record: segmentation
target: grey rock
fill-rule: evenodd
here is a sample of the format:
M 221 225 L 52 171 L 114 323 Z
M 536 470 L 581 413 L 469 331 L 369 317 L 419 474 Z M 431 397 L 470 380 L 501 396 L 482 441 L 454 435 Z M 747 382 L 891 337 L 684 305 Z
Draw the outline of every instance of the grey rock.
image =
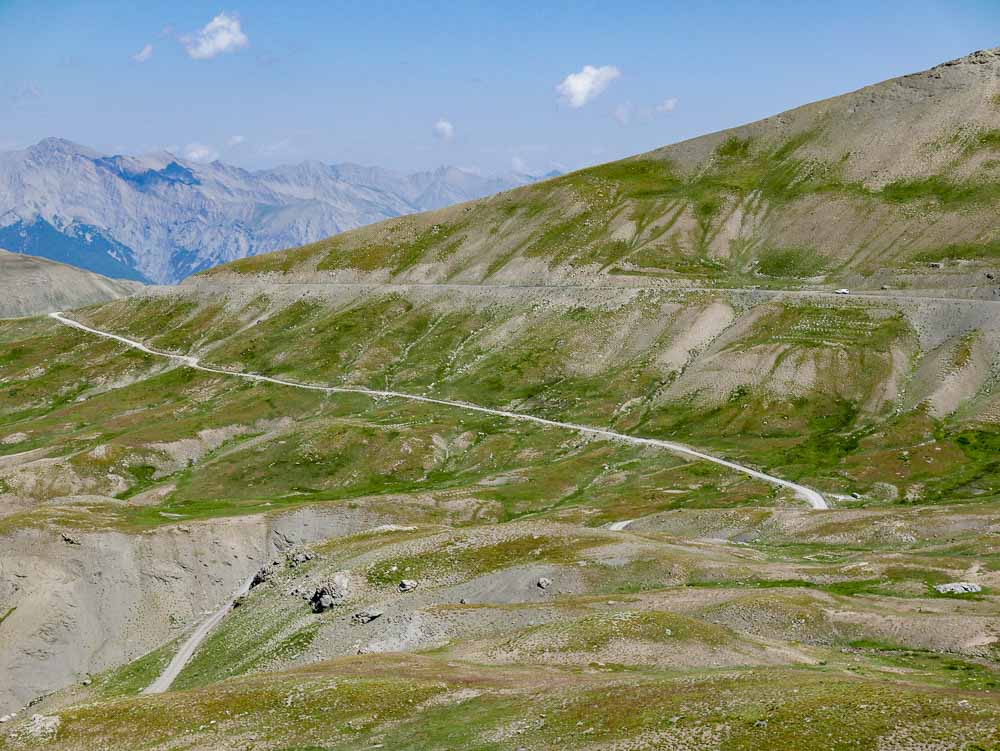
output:
M 298 549 L 294 549 L 286 552 L 286 563 L 291 568 L 295 568 L 308 562 L 314 558 L 314 555 L 311 551 Z
M 938 592 L 944 594 L 957 594 L 976 593 L 981 592 L 982 588 L 980 585 L 969 582 L 954 582 L 934 586 L 934 589 Z
M 547 589 L 551 586 L 552 582 L 549 578 L 545 577 L 540 577 L 537 582 L 537 587 L 543 590 Z
M 352 621 L 361 625 L 369 623 L 383 615 L 383 611 L 370 609 L 368 610 L 364 610 L 354 614 L 352 617 Z
M 417 581 L 405 579 L 399 582 L 398 588 L 401 593 L 409 592 L 415 590 L 418 585 Z
M 344 599 L 344 592 L 334 586 L 329 585 L 325 585 L 316 589 L 310 597 L 310 602 L 314 613 L 321 613 L 325 611 L 341 604 Z
M 266 564 L 260 568 L 251 581 L 250 590 L 264 583 L 270 579 L 273 573 L 273 568 L 269 565 Z

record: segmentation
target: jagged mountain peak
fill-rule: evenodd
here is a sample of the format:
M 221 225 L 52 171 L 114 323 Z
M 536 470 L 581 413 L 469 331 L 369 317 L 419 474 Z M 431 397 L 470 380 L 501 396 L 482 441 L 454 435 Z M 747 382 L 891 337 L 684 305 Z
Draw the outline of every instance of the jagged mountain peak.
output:
M 90 157 L 99 156 L 99 153 L 94 150 L 77 143 L 70 140 L 58 137 L 46 137 L 27 149 L 34 154 L 53 154 L 76 155 Z

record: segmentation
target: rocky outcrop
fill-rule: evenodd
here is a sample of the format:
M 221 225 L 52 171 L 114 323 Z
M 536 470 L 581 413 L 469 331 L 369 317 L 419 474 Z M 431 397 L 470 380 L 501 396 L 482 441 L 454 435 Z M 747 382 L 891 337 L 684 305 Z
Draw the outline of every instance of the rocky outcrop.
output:
M 978 593 L 982 591 L 982 587 L 977 584 L 969 582 L 953 582 L 934 586 L 934 589 L 941 594 L 967 594 Z
M 71 531 L 64 533 L 80 544 L 68 544 L 61 532 L 28 528 L 13 530 L 0 538 L 0 614 L 8 614 L 0 622 L 0 715 L 22 708 L 29 700 L 141 656 L 179 636 L 227 601 L 257 570 L 257 586 L 269 580 L 275 566 L 300 567 L 314 556 L 301 545 L 340 534 L 354 534 L 386 520 L 359 509 L 340 508 L 327 510 L 307 509 L 272 517 L 258 516 L 171 525 L 141 534 Z M 349 578 L 334 575 L 329 582 L 313 583 L 306 600 L 321 588 L 333 606 L 349 593 Z

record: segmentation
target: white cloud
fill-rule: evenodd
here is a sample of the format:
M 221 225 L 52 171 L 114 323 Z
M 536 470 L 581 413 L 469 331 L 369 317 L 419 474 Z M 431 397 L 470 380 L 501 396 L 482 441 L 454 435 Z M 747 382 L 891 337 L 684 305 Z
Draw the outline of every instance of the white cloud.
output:
M 627 126 L 631 122 L 634 112 L 634 108 L 631 102 L 625 102 L 618 105 L 612 112 L 612 116 L 621 126 Z
M 450 141 L 454 138 L 455 128 L 451 122 L 441 117 L 434 125 L 433 128 L 434 135 L 439 139 L 445 141 Z
M 196 34 L 181 36 L 181 41 L 190 57 L 197 60 L 205 60 L 213 58 L 220 54 L 231 52 L 247 46 L 250 42 L 242 30 L 239 19 L 236 15 L 232 15 L 222 12 L 216 16 Z
M 522 174 L 526 174 L 528 171 L 528 166 L 525 160 L 519 156 L 513 156 L 511 160 L 512 169 L 517 173 Z
M 666 99 L 656 107 L 656 111 L 662 113 L 668 113 L 672 112 L 676 109 L 679 100 L 675 97 L 671 97 Z
M 206 163 L 214 161 L 219 157 L 218 152 L 210 146 L 195 142 L 187 145 L 184 149 L 184 157 L 189 160 L 195 162 Z
M 246 142 L 246 138 L 241 135 L 234 135 L 229 138 L 227 142 L 227 146 L 231 148 L 239 146 Z
M 132 56 L 132 60 L 139 63 L 143 63 L 149 60 L 153 54 L 153 46 L 147 43 L 141 50 Z
M 622 76 L 620 70 L 614 66 L 605 66 L 597 67 L 586 65 L 579 72 L 568 75 L 556 88 L 562 99 L 572 108 L 579 108 L 602 93 L 612 81 Z

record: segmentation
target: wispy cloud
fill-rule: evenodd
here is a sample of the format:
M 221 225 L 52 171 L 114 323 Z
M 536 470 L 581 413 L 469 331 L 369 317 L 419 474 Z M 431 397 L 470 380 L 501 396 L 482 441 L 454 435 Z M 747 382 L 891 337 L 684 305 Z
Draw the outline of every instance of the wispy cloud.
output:
M 606 66 L 596 67 L 586 64 L 579 72 L 568 75 L 556 88 L 563 101 L 573 108 L 581 107 L 598 96 L 607 88 L 610 83 L 621 76 L 621 72 L 616 66 Z
M 612 112 L 612 116 L 620 125 L 625 126 L 629 125 L 632 120 L 634 113 L 634 108 L 631 102 L 626 101 L 626 102 L 619 104 Z
M 220 154 L 212 147 L 201 143 L 193 142 L 185 146 L 183 155 L 188 160 L 201 163 L 208 163 L 216 160 Z
M 182 36 L 181 40 L 190 58 L 198 60 L 208 60 L 224 53 L 233 52 L 248 45 L 249 40 L 242 30 L 239 18 L 234 14 L 229 14 L 222 12 L 217 15 L 205 26 L 195 34 Z
M 153 54 L 153 45 L 146 43 L 139 52 L 131 56 L 133 61 L 139 63 L 143 63 L 149 60 Z
M 233 148 L 241 145 L 246 142 L 246 138 L 241 135 L 233 135 L 228 139 L 227 144 L 228 148 Z
M 434 135 L 440 140 L 447 142 L 453 140 L 455 133 L 455 129 L 453 124 L 446 119 L 441 118 L 434 124 L 433 129 Z
M 666 99 L 655 108 L 658 113 L 669 113 L 674 111 L 680 101 L 675 97 L 671 97 Z

